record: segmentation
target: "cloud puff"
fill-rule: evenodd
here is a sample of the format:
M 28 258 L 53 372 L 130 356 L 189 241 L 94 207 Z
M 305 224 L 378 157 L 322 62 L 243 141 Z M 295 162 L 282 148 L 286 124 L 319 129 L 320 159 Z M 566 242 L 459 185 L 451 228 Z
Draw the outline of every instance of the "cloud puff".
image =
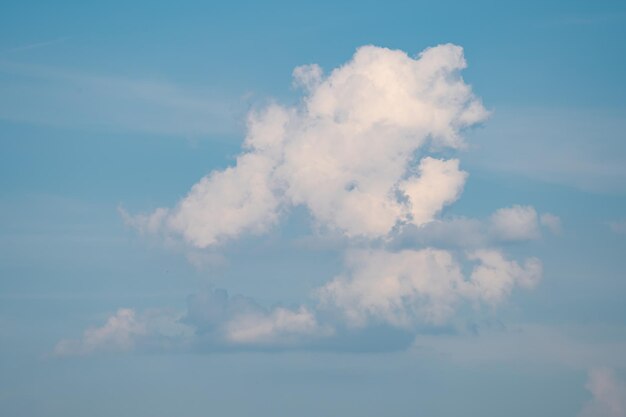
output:
M 484 248 L 508 242 L 519 242 L 538 239 L 542 236 L 542 232 L 546 229 L 555 234 L 561 233 L 561 221 L 559 217 L 550 213 L 543 213 L 539 215 L 533 206 L 515 206 L 498 209 L 487 219 L 483 220 L 458 216 L 441 219 L 436 219 L 419 227 L 409 225 L 397 234 L 391 242 L 391 246 L 397 249 L 405 247 L 426 246 L 464 248 Z
M 57 343 L 53 351 L 53 356 L 80 356 L 101 353 L 117 353 L 138 350 L 145 351 L 180 350 L 190 343 L 193 329 L 181 322 L 179 313 L 167 310 L 147 310 L 139 314 L 134 309 L 126 308 L 119 308 L 116 313 L 107 318 L 105 324 L 99 327 L 91 327 L 84 331 L 82 336 L 78 339 L 64 339 Z
M 282 307 L 278 307 L 265 314 L 251 314 L 238 316 L 228 323 L 226 335 L 228 341 L 237 344 L 275 344 L 279 341 L 281 344 L 290 343 L 294 343 L 302 336 L 308 336 L 323 333 L 313 313 L 303 306 L 296 310 L 292 310 Z
M 319 324 L 313 312 L 304 306 L 293 309 L 278 306 L 271 309 L 264 309 L 252 299 L 238 295 L 230 297 L 226 291 L 218 289 L 214 291 L 208 291 L 191 296 L 188 301 L 188 311 L 181 321 L 193 326 L 203 345 L 211 347 L 284 347 L 298 345 L 316 338 L 329 335 L 332 331 L 328 328 Z
M 285 107 L 275 104 L 250 114 L 244 152 L 237 158 L 236 165 L 223 171 L 214 171 L 195 185 L 173 210 L 159 209 L 151 215 L 135 218 L 135 225 L 148 230 L 162 230 L 179 235 L 195 247 L 206 247 L 245 233 L 263 233 L 276 223 L 282 212 L 292 206 L 304 205 L 319 227 L 339 232 L 347 236 L 374 239 L 386 236 L 394 227 L 404 224 L 420 225 L 431 221 L 444 206 L 458 199 L 466 178 L 456 159 L 438 159 L 418 153 L 427 143 L 433 148 L 459 148 L 464 146 L 459 131 L 486 119 L 487 113 L 458 73 L 466 66 L 461 47 L 447 44 L 425 50 L 415 59 L 403 52 L 371 46 L 360 47 L 350 61 L 325 77 L 317 65 L 301 66 L 294 71 L 295 82 L 304 88 L 305 95 L 299 107 Z
M 562 228 L 561 219 L 557 216 L 553 214 L 549 213 L 542 213 L 539 218 L 540 224 L 554 234 L 560 234 Z
M 147 326 L 142 320 L 138 319 L 134 310 L 126 308 L 121 308 L 113 315 L 109 317 L 104 325 L 100 327 L 93 327 L 84 331 L 82 338 L 75 340 L 62 340 L 55 346 L 54 353 L 57 356 L 84 355 L 101 351 L 115 352 L 128 351 L 134 348 L 136 343 L 137 339 L 147 335 L 148 333 Z
M 591 393 L 593 397 L 585 406 L 578 417 L 626 417 L 626 384 L 616 378 L 614 374 L 610 369 L 604 368 L 590 369 L 589 378 L 586 387 Z
M 492 215 L 490 220 L 492 233 L 499 238 L 503 240 L 516 241 L 537 239 L 540 235 L 540 231 L 538 225 L 538 216 L 536 210 L 530 206 L 525 206 L 515 205 L 511 207 L 499 209 Z
M 541 279 L 542 265 L 537 258 L 529 258 L 521 267 L 517 262 L 508 260 L 497 250 L 481 250 L 468 253 L 466 258 L 475 264 L 468 278 L 464 276 L 461 265 L 449 251 L 434 249 L 406 250 L 395 253 L 379 250 L 353 251 L 347 258 L 348 273 L 337 277 L 318 290 L 318 296 L 323 307 L 339 310 L 350 325 L 358 327 L 366 326 L 370 321 L 402 327 L 412 327 L 420 323 L 442 324 L 453 315 L 460 301 L 483 302 L 494 305 L 504 300 L 516 285 L 528 288 L 533 287 Z
M 534 207 L 530 206 L 512 205 L 514 206 L 499 209 L 493 213 L 490 219 L 490 230 L 493 237 L 502 241 L 521 241 L 537 239 L 541 237 L 541 227 L 548 229 L 551 233 L 556 234 L 560 233 L 561 229 L 561 221 L 559 217 L 550 213 L 543 213 L 539 215 Z

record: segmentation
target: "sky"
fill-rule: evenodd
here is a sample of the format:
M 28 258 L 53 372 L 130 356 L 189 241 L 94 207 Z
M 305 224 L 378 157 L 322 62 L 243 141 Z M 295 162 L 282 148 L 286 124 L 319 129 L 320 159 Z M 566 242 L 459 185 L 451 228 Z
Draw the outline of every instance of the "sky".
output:
M 253 416 L 340 416 L 344 417 L 477 416 L 626 417 L 626 81 L 626 4 L 617 1 L 439 2 L 144 2 L 21 2 L 0 5 L 0 414 L 9 416 L 226 417 Z

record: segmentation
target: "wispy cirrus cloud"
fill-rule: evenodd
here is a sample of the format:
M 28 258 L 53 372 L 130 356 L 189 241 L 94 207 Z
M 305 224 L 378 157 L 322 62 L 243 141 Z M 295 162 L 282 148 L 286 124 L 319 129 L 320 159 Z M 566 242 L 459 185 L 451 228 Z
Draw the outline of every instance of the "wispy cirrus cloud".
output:
M 236 116 L 242 103 L 210 88 L 184 87 L 158 78 L 136 78 L 95 74 L 70 69 L 28 64 L 0 59 L 0 118 L 17 122 L 41 124 L 59 127 L 118 132 L 136 132 L 169 135 L 197 136 L 228 133 L 236 130 Z
M 596 193 L 623 194 L 626 189 L 626 169 L 623 163 L 626 153 L 622 132 L 626 129 L 625 113 L 622 108 L 608 110 L 599 108 L 506 107 L 496 109 L 493 119 L 478 132 L 470 133 L 471 146 L 464 160 L 469 166 L 490 172 L 514 174 L 552 184 L 564 185 Z
M 12 47 L 5 49 L 0 51 L 0 54 L 17 52 L 26 51 L 34 49 L 44 48 L 50 46 L 60 44 L 70 39 L 71 38 L 67 36 L 62 36 L 64 37 L 60 37 L 43 41 L 33 42 Z

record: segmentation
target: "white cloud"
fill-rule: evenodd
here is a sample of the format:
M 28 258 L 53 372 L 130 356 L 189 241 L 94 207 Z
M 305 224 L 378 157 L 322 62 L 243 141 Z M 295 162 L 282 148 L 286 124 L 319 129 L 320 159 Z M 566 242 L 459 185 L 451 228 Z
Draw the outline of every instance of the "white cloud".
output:
M 226 324 L 226 339 L 234 344 L 277 345 L 297 344 L 303 337 L 330 335 L 331 329 L 320 327 L 313 313 L 302 306 L 296 310 L 292 310 L 281 307 L 276 308 L 265 314 L 247 314 L 236 316 Z
M 214 173 L 195 184 L 190 192 L 168 216 L 165 220 L 169 229 L 184 236 L 195 247 L 205 247 L 217 243 L 218 239 L 225 236 L 236 236 L 244 232 L 257 233 L 264 232 L 277 221 L 279 202 L 272 190 L 272 186 L 269 181 L 269 176 L 273 168 L 271 160 L 264 155 L 251 153 L 240 156 L 237 162 L 237 167 Z M 161 214 L 157 210 L 150 220 Z
M 593 397 L 590 401 L 586 403 L 578 417 L 626 417 L 626 384 L 616 378 L 613 371 L 607 368 L 596 368 L 589 371 L 589 378 L 586 387 L 591 393 Z
M 474 268 L 470 276 L 470 285 L 467 291 L 476 298 L 494 304 L 501 303 L 510 293 L 515 285 L 529 289 L 534 288 L 538 283 L 542 276 L 542 264 L 540 260 L 536 258 L 527 258 L 522 267 L 515 261 L 507 260 L 499 251 L 482 249 L 472 252 L 468 254 L 468 259 L 479 262 Z
M 173 209 L 159 208 L 151 214 L 132 216 L 122 213 L 127 223 L 148 233 L 179 236 L 195 248 L 208 248 L 244 234 L 263 234 L 278 222 L 282 214 L 295 206 L 305 206 L 318 228 L 348 243 L 357 241 L 389 248 L 402 229 L 428 231 L 442 239 L 457 238 L 468 231 L 465 241 L 470 250 L 461 258 L 446 250 L 429 248 L 394 251 L 383 249 L 355 250 L 348 252 L 346 272 L 315 291 L 319 309 L 274 307 L 268 310 L 247 297 L 231 297 L 221 290 L 190 296 L 188 310 L 181 322 L 196 329 L 195 343 L 210 348 L 273 348 L 296 347 L 330 335 L 349 324 L 348 334 L 373 324 L 412 334 L 420 325 L 445 325 L 463 304 L 495 306 L 504 301 L 516 287 L 531 288 L 541 279 L 542 265 L 536 258 L 529 258 L 522 264 L 508 259 L 498 250 L 484 248 L 501 241 L 540 238 L 539 217 L 533 206 L 514 206 L 496 211 L 487 222 L 461 218 L 449 224 L 436 218 L 444 207 L 460 198 L 467 176 L 456 159 L 442 159 L 427 155 L 429 151 L 465 147 L 459 132 L 487 118 L 487 113 L 458 73 L 466 66 L 460 46 L 440 45 L 412 58 L 403 52 L 370 46 L 359 48 L 351 61 L 324 76 L 320 66 L 310 65 L 294 69 L 294 82 L 306 92 L 300 105 L 288 108 L 274 103 L 249 114 L 244 149 L 232 167 L 206 175 Z M 90 335 L 61 349 L 86 353 L 103 349 L 88 346 L 104 346 L 111 350 L 127 350 L 146 338 L 144 329 L 131 312 L 125 312 L 118 330 L 92 330 L 114 334 L 101 343 L 89 343 Z M 551 229 L 559 222 L 557 216 L 541 216 L 542 224 Z M 334 328 L 318 321 L 318 317 L 332 321 Z M 470 264 L 471 273 L 463 273 L 465 264 Z
M 538 216 L 536 210 L 530 206 L 526 206 L 514 205 L 514 206 L 497 210 L 491 217 L 491 229 L 493 234 L 500 239 L 511 241 L 519 241 L 536 239 L 540 237 L 540 232 L 538 224 Z
M 419 167 L 420 175 L 404 181 L 399 185 L 399 189 L 408 197 L 410 204 L 411 223 L 417 226 L 430 222 L 443 206 L 455 201 L 460 195 L 467 176 L 465 172 L 459 170 L 459 160 L 451 160 L 447 161 L 426 157 L 421 160 Z
M 369 321 L 386 323 L 401 327 L 410 327 L 420 323 L 442 324 L 453 315 L 461 301 L 480 302 L 495 305 L 503 301 L 516 285 L 527 288 L 534 286 L 541 278 L 542 269 L 540 260 L 529 258 L 522 267 L 516 262 L 507 260 L 497 250 L 481 250 L 467 254 L 467 259 L 476 263 L 469 277 L 464 276 L 460 264 L 449 251 L 433 249 L 405 250 L 395 253 L 380 250 L 354 251 L 349 254 L 347 261 L 348 273 L 337 277 L 317 291 L 322 307 L 339 310 L 351 326 L 364 327 Z
M 532 288 L 541 278 L 542 269 L 541 262 L 534 258 L 527 259 L 523 265 L 507 259 L 497 250 L 478 250 L 466 253 L 465 258 L 473 267 L 468 276 L 463 274 L 461 264 L 450 251 L 430 249 L 406 250 L 394 253 L 383 250 L 354 250 L 346 257 L 347 271 L 317 290 L 315 295 L 319 302 L 315 311 L 305 306 L 294 308 L 278 306 L 269 309 L 262 307 L 252 299 L 238 295 L 230 297 L 225 290 L 202 292 L 189 297 L 187 312 L 181 315 L 162 311 L 138 313 L 131 309 L 121 309 L 107 319 L 104 326 L 88 328 L 80 339 L 59 341 L 54 350 L 56 356 L 85 355 L 106 352 L 126 352 L 136 350 L 167 350 L 276 349 L 332 346 L 341 349 L 343 343 L 352 343 L 349 336 L 356 330 L 379 325 L 395 327 L 410 335 L 422 325 L 439 326 L 448 323 L 462 303 L 495 306 L 504 301 L 515 287 Z M 333 336 L 337 337 L 338 344 L 332 342 Z
M 443 207 L 458 199 L 466 178 L 456 159 L 445 160 L 425 157 L 415 161 L 416 152 L 424 146 L 458 148 L 464 146 L 459 131 L 485 119 L 488 114 L 458 74 L 466 66 L 461 47 L 452 45 L 441 45 L 424 51 L 415 59 L 400 51 L 371 46 L 359 47 L 352 60 L 323 77 L 321 69 L 313 64 L 294 70 L 295 82 L 305 88 L 305 96 L 300 106 L 289 108 L 273 104 L 249 116 L 245 150 L 238 158 L 235 167 L 211 173 L 192 188 L 189 194 L 173 210 L 158 210 L 151 216 L 137 217 L 136 223 L 145 224 L 144 229 L 154 229 L 155 222 L 164 230 L 180 235 L 193 246 L 206 247 L 245 233 L 262 233 L 276 223 L 283 208 L 295 205 L 305 205 L 320 228 L 339 231 L 347 237 L 383 238 L 397 225 L 407 223 L 418 225 L 431 221 Z
M 197 294 L 189 298 L 188 311 L 183 319 L 184 323 L 191 325 L 197 329 L 197 333 L 206 344 L 218 346 L 243 347 L 283 347 L 299 345 L 309 340 L 329 335 L 332 331 L 327 327 L 319 324 L 314 313 L 305 306 L 301 306 L 295 309 L 278 306 L 271 309 L 263 308 L 252 299 L 238 295 L 230 297 L 225 290 L 216 290 Z
M 150 310 L 139 313 L 132 309 L 122 308 L 108 318 L 103 326 L 87 328 L 79 339 L 65 339 L 58 342 L 53 351 L 53 356 L 81 356 L 105 353 L 116 353 L 151 350 L 156 351 L 175 351 L 235 349 L 273 349 L 296 348 L 304 346 L 308 343 L 332 335 L 334 330 L 329 326 L 319 324 L 314 312 L 304 306 L 293 308 L 279 306 L 269 309 L 263 308 L 250 298 L 239 295 L 231 296 L 223 289 L 198 293 L 189 297 L 187 311 L 183 314 L 162 310 Z
M 554 234 L 559 234 L 562 228 L 561 219 L 557 216 L 553 214 L 549 213 L 542 213 L 539 219 L 541 225 L 546 228 Z
M 93 327 L 85 330 L 81 339 L 75 340 L 63 340 L 58 343 L 53 351 L 56 356 L 81 355 L 88 354 L 99 351 L 126 351 L 130 350 L 135 346 L 136 338 L 147 334 L 146 325 L 137 319 L 135 311 L 131 309 L 123 308 L 117 311 L 114 315 L 108 318 L 105 324 L 101 327 Z
M 323 78 L 323 70 L 318 64 L 314 64 L 300 66 L 295 68 L 293 72 L 294 86 L 302 88 L 307 91 L 311 91 L 315 89 L 321 82 Z
M 146 348 L 161 348 L 174 345 L 179 346 L 185 343 L 189 336 L 190 329 L 179 322 L 179 316 L 166 311 L 150 310 L 138 315 L 135 310 L 127 308 L 120 308 L 116 313 L 106 319 L 106 323 L 100 327 L 91 327 L 84 331 L 82 337 L 78 339 L 64 339 L 57 343 L 52 354 L 56 356 L 77 356 L 111 352 L 129 352 L 139 347 Z

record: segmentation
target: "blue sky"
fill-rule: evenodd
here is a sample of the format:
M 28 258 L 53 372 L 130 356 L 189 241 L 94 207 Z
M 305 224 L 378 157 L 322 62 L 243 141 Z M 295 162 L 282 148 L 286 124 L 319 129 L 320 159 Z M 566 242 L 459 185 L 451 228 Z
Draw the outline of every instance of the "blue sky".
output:
M 626 6 L 619 2 L 394 2 L 385 2 L 147 3 L 22 2 L 0 6 L 0 350 L 0 414 L 15 416 L 458 416 L 626 416 L 626 259 L 626 46 Z

